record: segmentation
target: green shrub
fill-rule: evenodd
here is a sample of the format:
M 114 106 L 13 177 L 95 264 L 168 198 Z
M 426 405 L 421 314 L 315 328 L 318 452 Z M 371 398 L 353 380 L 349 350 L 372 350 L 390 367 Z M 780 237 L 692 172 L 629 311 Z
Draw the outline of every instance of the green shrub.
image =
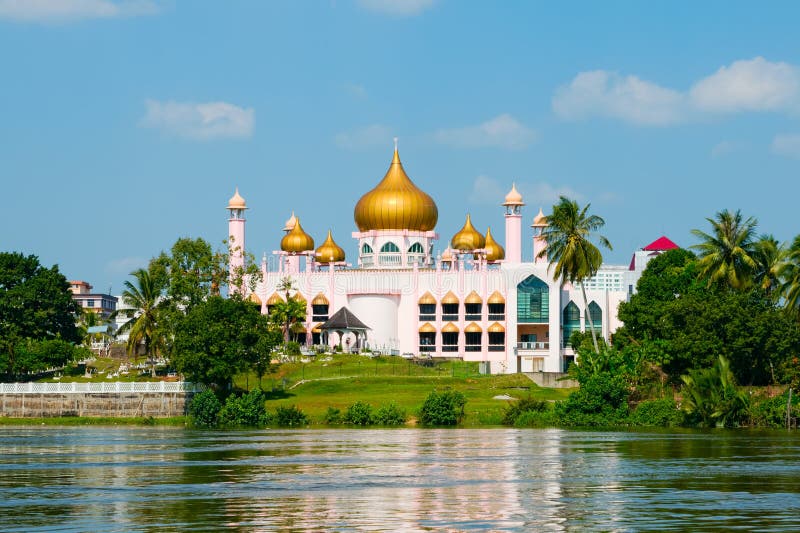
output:
M 528 412 L 541 412 L 548 409 L 548 402 L 544 400 L 539 400 L 529 397 L 510 402 L 507 408 L 505 409 L 502 423 L 505 425 L 514 426 L 518 417 L 522 414 Z
M 303 426 L 308 425 L 309 421 L 307 415 L 300 409 L 293 405 L 289 406 L 279 406 L 276 408 L 275 421 L 278 426 L 289 427 Z
M 782 394 L 772 398 L 758 397 L 754 398 L 749 408 L 748 413 L 751 425 L 765 427 L 781 428 L 786 427 L 786 410 L 788 399 L 788 390 Z M 800 412 L 800 396 L 796 393 L 792 395 L 792 416 L 797 417 Z
M 194 396 L 189 404 L 188 409 L 191 424 L 196 427 L 207 428 L 216 427 L 219 420 L 219 415 L 222 405 L 214 392 L 210 389 L 207 389 Z
M 572 393 L 565 401 L 557 403 L 555 409 L 559 423 L 566 426 L 585 427 L 607 427 L 627 424 L 628 410 L 627 401 L 629 392 L 623 377 L 607 372 L 602 372 L 587 377 L 581 385 L 578 391 Z
M 651 400 L 641 402 L 632 413 L 630 417 L 631 424 L 639 426 L 675 427 L 682 425 L 685 420 L 684 413 L 678 409 L 676 402 L 671 398 L 665 398 L 661 399 Z
M 343 421 L 345 424 L 364 426 L 370 425 L 373 423 L 372 406 L 364 402 L 359 401 L 349 406 L 345 414 Z
M 266 398 L 263 392 L 259 389 L 254 389 L 248 393 L 240 396 L 229 396 L 219 414 L 219 420 L 220 424 L 228 427 L 263 427 L 269 424 L 270 418 L 266 410 L 265 405 Z
M 445 391 L 440 393 L 434 390 L 428 396 L 425 400 L 419 412 L 419 421 L 422 425 L 431 426 L 449 426 L 456 425 L 462 421 L 464 416 L 464 407 L 466 403 L 466 399 L 462 393 L 458 391 Z
M 379 407 L 375 413 L 373 420 L 377 424 L 387 426 L 397 426 L 404 425 L 407 419 L 406 412 L 394 402 L 389 402 L 391 403 Z
M 324 421 L 326 424 L 333 425 L 338 424 L 342 422 L 342 415 L 340 409 L 330 406 L 329 406 L 326 412 L 324 417 Z
M 292 356 L 297 356 L 301 355 L 300 344 L 294 341 L 286 342 L 285 351 L 285 355 Z

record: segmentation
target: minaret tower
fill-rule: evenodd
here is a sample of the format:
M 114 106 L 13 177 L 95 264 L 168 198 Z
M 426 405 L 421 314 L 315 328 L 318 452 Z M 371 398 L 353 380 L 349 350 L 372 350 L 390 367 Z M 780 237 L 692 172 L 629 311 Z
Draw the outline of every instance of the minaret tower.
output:
M 548 258 L 546 253 L 540 258 L 539 254 L 546 249 L 547 244 L 543 234 L 544 229 L 548 226 L 547 218 L 543 213 L 541 207 L 531 226 L 534 230 L 533 246 L 534 258 L 534 263 L 548 263 Z
M 236 281 L 242 282 L 242 278 L 244 266 L 245 234 L 245 226 L 244 211 L 247 209 L 245 199 L 240 195 L 237 187 L 234 195 L 230 199 L 227 208 L 229 211 L 229 217 L 228 244 L 230 257 L 229 262 L 229 293 L 242 292 L 243 286 L 236 286 Z
M 503 205 L 506 209 L 505 218 L 505 236 L 506 240 L 505 253 L 505 262 L 511 264 L 516 264 L 520 263 L 522 258 L 521 249 L 521 229 L 522 221 L 521 208 L 525 205 L 521 194 L 517 191 L 514 183 L 511 190 L 506 196 Z

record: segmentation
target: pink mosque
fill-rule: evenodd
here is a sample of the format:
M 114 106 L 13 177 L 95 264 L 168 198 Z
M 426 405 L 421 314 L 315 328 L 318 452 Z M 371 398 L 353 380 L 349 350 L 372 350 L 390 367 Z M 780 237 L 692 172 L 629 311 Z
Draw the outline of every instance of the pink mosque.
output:
M 307 321 L 294 332 L 308 345 L 339 345 L 351 350 L 368 349 L 386 354 L 455 358 L 480 362 L 482 371 L 493 373 L 530 372 L 563 372 L 575 356 L 568 342 L 571 333 L 589 329 L 580 288 L 554 281 L 546 257 L 523 262 L 523 242 L 531 244 L 534 259 L 546 245 L 541 235 L 547 220 L 540 209 L 529 228 L 523 232 L 523 198 L 513 185 L 501 204 L 504 209 L 505 240 L 502 246 L 489 229 L 484 235 L 473 226 L 469 216 L 440 257 L 433 254 L 438 210 L 433 199 L 413 183 L 403 168 L 397 148 L 384 178 L 355 204 L 354 215 L 359 254 L 356 267 L 346 263 L 344 250 L 335 242 L 330 231 L 320 247 L 304 230 L 294 212 L 286 223 L 277 256 L 277 268 L 268 269 L 266 258 L 260 263 L 263 279 L 246 296 L 266 313 L 286 296 L 279 286 L 290 279 L 293 289 L 290 297 L 306 302 Z M 585 283 L 588 307 L 597 334 L 606 338 L 621 325 L 616 312 L 619 303 L 628 299 L 649 257 L 677 246 L 664 237 L 634 253 L 630 266 L 603 265 L 595 277 Z M 237 191 L 228 203 L 230 241 L 245 250 L 245 201 Z M 230 269 L 243 267 L 244 254 L 233 252 Z

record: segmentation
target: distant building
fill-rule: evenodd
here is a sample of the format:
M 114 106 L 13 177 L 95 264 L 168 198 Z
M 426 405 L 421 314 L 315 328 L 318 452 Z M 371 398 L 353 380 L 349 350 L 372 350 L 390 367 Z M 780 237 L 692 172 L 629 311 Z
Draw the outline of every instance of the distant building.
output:
M 92 285 L 84 281 L 77 280 L 69 281 L 73 299 L 80 305 L 83 310 L 93 312 L 100 316 L 103 320 L 108 320 L 117 307 L 118 298 L 109 294 L 97 293 L 92 292 Z

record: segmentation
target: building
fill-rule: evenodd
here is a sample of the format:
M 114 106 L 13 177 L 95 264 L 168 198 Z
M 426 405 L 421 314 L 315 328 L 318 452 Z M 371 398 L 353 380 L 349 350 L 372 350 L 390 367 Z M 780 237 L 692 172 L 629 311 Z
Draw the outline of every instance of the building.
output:
M 450 239 L 450 245 L 440 256 L 433 256 L 438 210 L 435 201 L 412 182 L 402 166 L 396 146 L 392 161 L 383 179 L 355 203 L 354 218 L 357 229 L 351 235 L 359 244 L 354 267 L 347 263 L 344 250 L 335 242 L 331 230 L 318 248 L 294 212 L 286 223 L 277 256 L 277 268 L 268 269 L 266 258 L 261 263 L 263 280 L 245 296 L 267 313 L 273 305 L 286 300 L 285 281 L 290 280 L 289 297 L 306 302 L 307 319 L 298 332 L 307 344 L 340 344 L 352 349 L 368 348 L 389 354 L 452 357 L 481 362 L 484 370 L 494 373 L 525 371 L 563 372 L 575 356 L 568 342 L 573 331 L 587 331 L 590 322 L 585 314 L 581 288 L 553 281 L 546 256 L 538 257 L 546 246 L 541 234 L 548 222 L 540 209 L 529 229 L 523 233 L 523 199 L 514 185 L 502 203 L 505 240 L 502 246 L 490 228 L 481 234 L 467 214 L 462 229 Z M 628 286 L 637 272 L 625 266 L 604 266 L 585 286 L 589 310 L 597 334 L 606 339 L 620 326 L 616 309 L 628 297 Z M 237 190 L 228 203 L 230 241 L 234 243 L 231 259 L 231 280 L 244 261 L 246 203 Z M 356 320 L 367 329 L 348 330 L 341 316 Z M 523 242 L 532 245 L 534 261 L 523 262 Z M 337 313 L 336 326 L 327 323 Z M 233 291 L 246 291 L 243 285 Z
M 116 310 L 118 298 L 112 295 L 92 292 L 92 285 L 84 281 L 77 280 L 69 281 L 72 297 L 81 307 L 84 311 L 96 313 L 103 321 L 108 320 L 112 313 Z

